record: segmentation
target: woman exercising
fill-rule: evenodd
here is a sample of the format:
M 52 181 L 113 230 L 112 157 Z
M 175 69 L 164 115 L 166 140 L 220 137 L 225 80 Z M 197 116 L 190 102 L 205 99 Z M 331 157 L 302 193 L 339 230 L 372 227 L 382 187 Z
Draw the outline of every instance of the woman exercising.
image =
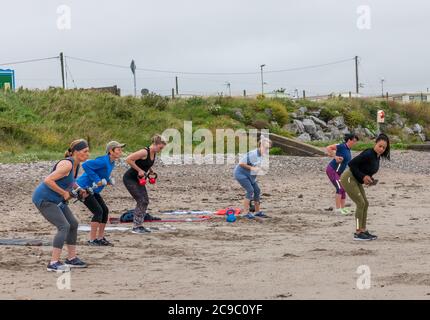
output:
M 253 219 L 256 217 L 267 218 L 269 217 L 260 210 L 260 189 L 256 179 L 257 175 L 261 172 L 261 163 L 264 157 L 268 156 L 268 153 L 272 143 L 269 139 L 262 138 L 258 143 L 258 148 L 249 152 L 242 157 L 234 170 L 234 177 L 245 190 L 246 194 L 244 201 L 244 210 L 248 213 L 243 216 L 249 219 Z M 254 200 L 255 209 L 256 213 L 255 216 L 250 212 L 250 201 Z
M 340 183 L 340 177 L 346 168 L 348 164 L 352 157 L 351 154 L 351 149 L 356 143 L 359 139 L 356 135 L 350 134 L 346 134 L 344 139 L 344 143 L 331 145 L 327 147 L 327 152 L 329 156 L 333 158 L 333 159 L 329 164 L 326 169 L 326 173 L 329 179 L 334 186 L 336 190 L 335 201 L 336 208 L 335 212 L 347 215 L 351 212 L 345 207 L 346 194 L 343 188 Z
M 370 233 L 366 230 L 367 214 L 369 204 L 362 184 L 369 186 L 375 185 L 378 181 L 372 178 L 379 170 L 381 157 L 390 160 L 390 144 L 388 136 L 382 133 L 376 138 L 376 142 L 373 148 L 364 151 L 349 162 L 349 169 L 345 170 L 341 177 L 341 183 L 347 193 L 357 206 L 355 214 L 356 220 L 356 232 L 354 235 L 354 240 L 365 241 L 376 240 L 377 236 Z
M 161 152 L 167 143 L 164 137 L 156 134 L 152 139 L 152 144 L 148 147 L 147 147 L 129 155 L 126 159 L 131 168 L 127 170 L 123 177 L 123 181 L 125 186 L 137 203 L 134 213 L 132 233 L 139 234 L 143 234 L 151 232 L 143 226 L 144 221 L 153 220 L 159 220 L 161 219 L 151 216 L 146 212 L 149 202 L 146 186 L 139 183 L 139 179 L 145 178 L 147 174 L 151 174 L 153 173 L 152 169 L 157 153 Z
M 112 246 L 112 244 L 106 239 L 104 234 L 109 212 L 108 208 L 103 199 L 101 193 L 105 186 L 108 184 L 112 185 L 111 174 L 115 166 L 115 161 L 121 157 L 122 153 L 122 149 L 126 145 L 115 141 L 110 141 L 106 147 L 106 154 L 93 160 L 88 160 L 81 165 L 85 172 L 78 178 L 77 183 L 79 186 L 85 189 L 91 187 L 91 188 L 95 187 L 92 194 L 89 194 L 84 200 L 85 206 L 93 213 L 93 217 L 91 221 L 91 225 L 90 238 L 88 242 L 89 246 Z
M 76 256 L 76 249 L 78 222 L 68 206 L 67 202 L 72 196 L 71 190 L 78 188 L 75 182 L 79 169 L 80 164 L 89 158 L 89 148 L 86 140 L 76 140 L 71 144 L 69 149 L 65 152 L 65 159 L 59 161 L 54 167 L 52 171 L 35 190 L 32 197 L 33 202 L 44 218 L 57 227 L 57 233 L 54 238 L 53 243 L 53 248 L 51 260 L 47 267 L 47 271 L 56 271 L 61 272 L 68 271 L 70 267 L 83 268 L 88 266 Z M 64 242 L 67 244 L 68 256 L 64 264 L 60 262 L 60 258 Z M 84 191 L 81 195 L 85 195 Z

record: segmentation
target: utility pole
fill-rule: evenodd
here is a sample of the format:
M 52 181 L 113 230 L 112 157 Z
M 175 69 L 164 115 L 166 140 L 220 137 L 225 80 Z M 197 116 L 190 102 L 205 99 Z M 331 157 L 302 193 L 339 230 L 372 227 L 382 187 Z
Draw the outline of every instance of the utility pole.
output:
M 261 66 L 260 64 L 261 74 L 261 94 L 264 95 L 264 83 L 263 72 L 263 68 L 267 65 L 263 64 Z
M 383 98 L 384 96 L 384 83 L 385 79 L 383 77 L 381 80 L 382 95 Z
M 356 92 L 358 96 L 359 93 L 359 83 L 358 66 L 358 56 L 355 56 L 355 69 L 356 85 Z
M 64 61 L 64 56 L 63 52 L 60 52 L 61 71 L 62 77 L 62 86 L 64 90 L 65 88 L 65 74 L 64 69 L 65 71 L 64 66 L 65 66 Z
M 132 60 L 131 63 L 130 67 L 133 74 L 134 80 L 134 94 L 135 98 L 137 96 L 136 81 L 136 65 L 134 60 Z
M 176 75 L 175 80 L 175 85 L 176 91 L 176 95 L 179 95 L 178 79 L 178 78 Z
M 227 90 L 228 88 L 229 95 L 231 98 L 231 83 L 230 82 L 226 82 Z

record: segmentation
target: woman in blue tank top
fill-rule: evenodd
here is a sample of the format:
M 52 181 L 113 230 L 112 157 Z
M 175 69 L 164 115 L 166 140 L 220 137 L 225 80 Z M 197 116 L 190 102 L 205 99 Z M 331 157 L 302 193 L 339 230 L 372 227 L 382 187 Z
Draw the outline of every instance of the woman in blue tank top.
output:
M 78 222 L 68 206 L 67 202 L 71 197 L 70 191 L 77 186 L 75 181 L 79 171 L 80 164 L 88 159 L 89 153 L 88 143 L 84 140 L 75 140 L 65 154 L 65 159 L 59 161 L 54 167 L 52 171 L 38 186 L 35 190 L 32 197 L 33 202 L 44 218 L 57 227 L 57 233 L 54 238 L 52 256 L 47 268 L 48 271 L 62 272 L 67 271 L 72 267 L 86 267 L 86 264 L 77 257 L 76 252 L 76 247 Z M 60 258 L 64 242 L 66 242 L 68 251 L 68 256 L 64 264 L 60 262 Z

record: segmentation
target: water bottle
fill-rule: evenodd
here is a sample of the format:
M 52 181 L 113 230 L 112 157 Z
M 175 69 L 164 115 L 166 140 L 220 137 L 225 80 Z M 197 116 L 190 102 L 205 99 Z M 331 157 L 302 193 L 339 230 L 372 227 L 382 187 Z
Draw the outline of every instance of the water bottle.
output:
M 230 208 L 228 209 L 227 209 L 225 214 L 226 216 L 226 221 L 231 223 L 236 221 L 235 210 L 231 208 Z

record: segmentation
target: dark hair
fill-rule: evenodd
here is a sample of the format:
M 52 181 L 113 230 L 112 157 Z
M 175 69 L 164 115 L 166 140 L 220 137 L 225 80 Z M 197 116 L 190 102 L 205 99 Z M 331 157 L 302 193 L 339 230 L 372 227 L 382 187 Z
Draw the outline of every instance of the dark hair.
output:
M 345 134 L 344 139 L 345 143 L 349 141 L 349 140 L 353 140 L 356 139 L 354 140 L 359 141 L 359 137 L 357 135 L 353 134 Z
M 377 143 L 380 141 L 385 141 L 387 144 L 387 146 L 384 152 L 381 156 L 382 157 L 388 160 L 390 160 L 390 143 L 389 138 L 386 134 L 382 133 L 380 133 L 376 139 L 375 143 Z

